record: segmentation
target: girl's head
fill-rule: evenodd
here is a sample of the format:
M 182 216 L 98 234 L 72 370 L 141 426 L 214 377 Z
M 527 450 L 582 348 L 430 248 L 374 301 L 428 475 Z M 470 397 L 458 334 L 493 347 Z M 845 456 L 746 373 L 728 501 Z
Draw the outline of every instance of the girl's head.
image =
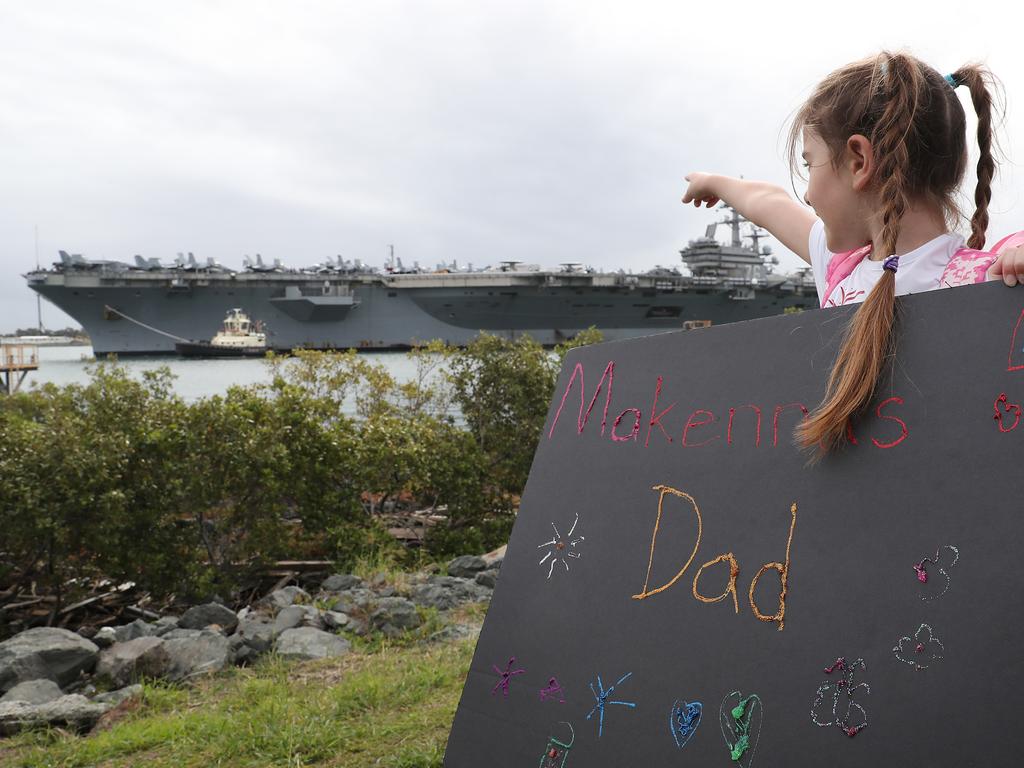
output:
M 796 166 L 796 147 L 801 144 L 810 173 L 806 198 L 824 222 L 829 250 L 846 251 L 865 245 L 880 222 L 880 242 L 872 242 L 876 259 L 894 255 L 903 213 L 912 209 L 931 213 L 939 221 L 952 228 L 960 214 L 955 197 L 965 173 L 967 162 L 966 116 L 955 89 L 961 84 L 968 88 L 978 119 L 977 138 L 980 151 L 969 247 L 983 249 L 993 174 L 991 74 L 978 65 L 966 65 L 947 77 L 907 53 L 884 53 L 846 66 L 828 76 L 796 114 L 789 135 L 789 161 Z M 894 306 L 894 273 L 887 270 L 852 318 L 831 375 L 825 401 L 797 431 L 800 444 L 827 452 L 845 442 L 849 420 L 869 403 L 890 348 Z

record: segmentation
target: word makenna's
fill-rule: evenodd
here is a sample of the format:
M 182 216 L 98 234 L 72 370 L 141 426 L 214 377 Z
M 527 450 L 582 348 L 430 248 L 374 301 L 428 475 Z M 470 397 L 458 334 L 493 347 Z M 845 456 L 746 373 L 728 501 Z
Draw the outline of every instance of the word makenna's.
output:
M 719 422 L 723 420 L 708 409 L 698 408 L 690 413 L 681 429 L 679 444 L 685 448 L 697 448 L 710 445 L 724 439 L 725 445 L 732 446 L 734 439 L 734 423 L 738 417 L 747 423 L 753 415 L 752 435 L 754 447 L 760 447 L 763 416 L 762 408 L 754 403 L 730 406 L 724 436 Z M 587 406 L 586 399 L 583 363 L 576 363 L 548 432 L 548 438 L 552 437 L 567 400 L 578 378 L 580 394 L 580 402 L 577 420 L 577 433 L 581 435 L 603 389 L 605 394 L 600 433 L 605 435 L 613 393 L 615 362 L 609 361 Z M 875 407 L 874 414 L 877 419 L 888 423 L 879 434 L 870 438 L 870 443 L 877 448 L 886 449 L 896 447 L 908 437 L 909 431 L 905 421 L 892 413 L 893 409 L 904 404 L 903 397 L 893 396 L 882 401 Z M 644 420 L 641 408 L 632 406 L 623 409 L 613 420 L 610 435 L 613 442 L 637 442 Z M 648 447 L 653 429 L 657 427 L 665 441 L 674 444 L 675 440 L 662 422 L 676 406 L 676 401 L 659 411 L 663 377 L 659 375 L 656 382 L 643 446 Z M 788 412 L 800 411 L 802 418 L 808 416 L 809 410 L 803 403 L 791 402 L 775 405 L 771 412 L 771 444 L 774 448 L 779 442 L 779 425 L 781 417 Z M 846 437 L 853 446 L 860 442 L 851 427 Z

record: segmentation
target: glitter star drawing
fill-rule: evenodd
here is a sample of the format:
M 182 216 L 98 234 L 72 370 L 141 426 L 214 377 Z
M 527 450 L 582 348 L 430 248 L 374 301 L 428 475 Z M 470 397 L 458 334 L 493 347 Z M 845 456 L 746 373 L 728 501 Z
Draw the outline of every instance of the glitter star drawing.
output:
M 605 713 L 605 709 L 607 705 L 619 705 L 635 709 L 637 703 L 615 700 L 609 700 L 610 695 L 614 692 L 616 686 L 620 685 L 630 677 L 632 673 L 630 672 L 623 676 L 605 691 L 600 675 L 597 675 L 597 689 L 595 690 L 593 683 L 590 683 L 590 688 L 595 698 L 596 704 L 586 716 L 586 720 L 590 720 L 596 712 L 599 717 L 599 726 L 598 737 L 600 738 L 603 732 L 603 724 Z
M 840 657 L 831 665 L 824 668 L 824 674 L 829 675 L 837 674 L 832 678 L 825 681 L 818 687 L 811 711 L 812 722 L 819 727 L 836 726 L 849 737 L 855 736 L 868 725 L 867 713 L 863 706 L 853 700 L 859 693 L 870 694 L 870 686 L 864 682 L 856 682 L 857 673 L 867 669 L 863 659 L 859 658 L 849 664 L 844 657 Z
M 547 686 L 539 690 L 539 697 L 541 701 L 554 700 L 560 703 L 565 703 L 564 694 L 562 687 L 555 677 L 551 677 L 548 682 Z
M 525 673 L 525 669 L 521 669 L 512 670 L 512 668 L 515 662 L 514 656 L 509 659 L 505 671 L 500 670 L 495 664 L 491 666 L 499 676 L 499 680 L 492 689 L 491 694 L 494 695 L 499 688 L 503 691 L 503 698 L 508 696 L 511 680 L 513 676 Z
M 585 537 L 581 535 L 574 539 L 573 535 L 579 521 L 578 512 L 567 536 L 562 537 L 553 521 L 551 525 L 555 534 L 552 539 L 541 544 L 536 548 L 549 548 L 543 558 L 539 561 L 541 565 L 549 562 L 549 568 L 547 578 L 550 579 L 557 563 L 561 563 L 567 573 L 569 569 L 569 559 L 579 559 L 580 553 L 575 549 L 579 543 L 584 541 Z

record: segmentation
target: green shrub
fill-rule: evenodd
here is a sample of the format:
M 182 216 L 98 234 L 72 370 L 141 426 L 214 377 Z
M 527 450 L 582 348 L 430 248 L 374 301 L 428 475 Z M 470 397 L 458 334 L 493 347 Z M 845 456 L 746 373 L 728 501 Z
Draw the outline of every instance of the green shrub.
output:
M 511 341 L 484 334 L 463 350 L 435 343 L 411 353 L 418 369 L 413 381 L 398 383 L 384 367 L 356 354 L 300 351 L 292 358 L 271 358 L 271 385 L 232 388 L 224 395 L 187 403 L 172 394 L 172 377 L 165 368 L 134 380 L 117 364 L 97 364 L 87 385 L 49 386 L 0 400 L 0 587 L 31 581 L 65 599 L 65 585 L 94 574 L 135 583 L 158 596 L 226 594 L 264 564 L 302 550 L 335 557 L 339 564 L 401 558 L 401 552 L 379 520 L 380 510 L 444 509 L 445 520 L 428 531 L 427 558 L 493 549 L 507 539 L 566 349 L 600 339 L 593 330 L 551 353 L 526 337 Z

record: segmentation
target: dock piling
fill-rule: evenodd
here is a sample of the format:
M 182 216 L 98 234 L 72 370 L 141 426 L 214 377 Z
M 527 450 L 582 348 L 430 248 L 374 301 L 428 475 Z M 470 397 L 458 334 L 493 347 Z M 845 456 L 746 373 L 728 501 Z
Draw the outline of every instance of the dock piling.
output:
M 2 391 L 9 395 L 16 393 L 20 387 L 28 373 L 38 369 L 39 364 L 38 346 L 33 344 L 2 344 L 0 348 L 0 384 L 2 384 Z

